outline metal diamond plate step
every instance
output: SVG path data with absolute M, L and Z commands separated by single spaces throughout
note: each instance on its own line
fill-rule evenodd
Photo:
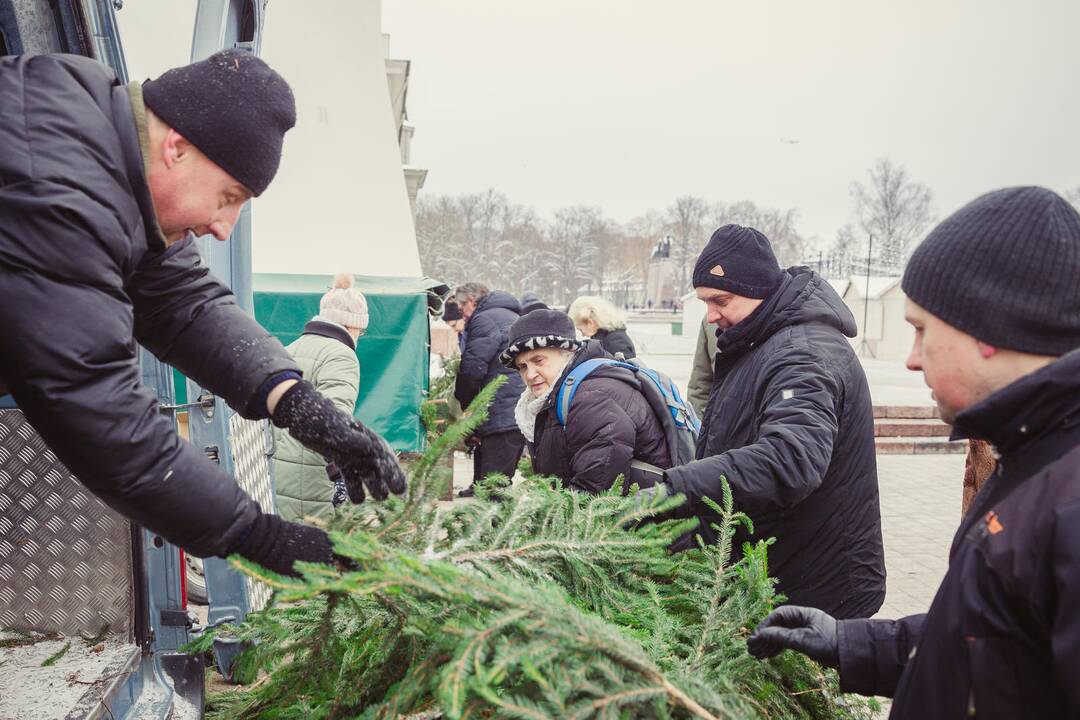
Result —
M 128 638 L 132 631 L 131 533 L 129 524 L 90 493 L 67 470 L 28 423 L 19 410 L 0 410 L 0 628 L 62 633 L 70 636 L 83 632 L 96 635 L 106 624 L 111 632 Z

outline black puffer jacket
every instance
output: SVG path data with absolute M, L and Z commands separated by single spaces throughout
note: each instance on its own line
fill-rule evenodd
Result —
M 0 57 L 0 301 L 0 372 L 27 418 L 62 461 L 92 491 L 115 510 L 199 556 L 227 553 L 247 533 L 259 509 L 221 467 L 178 437 L 153 394 L 140 382 L 136 340 L 249 417 L 265 416 L 266 408 L 249 407 L 263 382 L 278 372 L 297 368 L 283 347 L 237 306 L 230 291 L 207 273 L 192 242 L 183 240 L 165 249 L 144 174 L 135 114 L 143 115 L 139 86 L 123 87 L 104 65 L 78 56 Z
M 953 438 L 972 437 L 990 440 L 1001 454 L 996 470 L 977 495 L 953 539 L 948 571 L 927 614 L 895 620 L 851 620 L 839 623 L 841 687 L 847 691 L 894 696 L 890 718 L 1080 718 L 1080 530 L 1080 354 L 1079 350 L 1017 381 L 957 415 Z
M 518 300 L 506 292 L 496 290 L 491 292 L 480 300 L 464 329 L 465 341 L 455 387 L 455 396 L 463 408 L 467 406 L 484 386 L 500 375 L 507 375 L 507 381 L 498 391 L 488 411 L 488 418 L 478 429 L 476 434 L 480 436 L 517 428 L 513 410 L 524 388 L 524 382 L 516 371 L 502 365 L 498 358 L 509 342 L 508 329 L 519 317 L 520 305 Z
M 672 488 L 690 497 L 692 510 L 708 519 L 709 511 L 699 500 L 704 496 L 720 498 L 720 475 L 731 483 L 736 506 L 753 518 L 757 538 L 777 537 L 769 552 L 771 573 L 779 579 L 779 591 L 787 595 L 790 603 L 817 607 L 839 617 L 866 617 L 876 612 L 884 600 L 885 584 L 871 399 L 865 374 L 847 338 L 855 334 L 854 316 L 827 282 L 807 268 L 791 268 L 781 286 L 745 320 L 719 335 L 713 387 L 703 420 L 697 461 L 668 471 Z M 747 538 L 742 529 L 733 546 L 738 549 Z
M 636 357 L 636 352 L 634 344 L 625 329 L 609 330 L 601 329 L 596 332 L 592 339 L 599 341 L 605 351 L 614 356 L 618 353 L 622 353 L 622 358 L 628 360 Z
M 578 389 L 570 406 L 565 429 L 559 424 L 555 406 L 557 394 L 553 389 L 546 405 L 536 417 L 533 446 L 533 468 L 541 474 L 562 478 L 568 488 L 593 493 L 608 490 L 619 475 L 625 475 L 633 458 L 664 468 L 671 467 L 662 425 L 639 388 L 641 383 L 631 370 L 617 367 L 600 367 L 592 372 Z M 589 359 L 610 356 L 596 341 L 589 340 L 576 354 L 564 370 L 555 386 L 559 387 L 572 368 Z

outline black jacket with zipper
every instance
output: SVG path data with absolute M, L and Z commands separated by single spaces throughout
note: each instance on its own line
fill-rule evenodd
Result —
M 636 357 L 636 349 L 626 330 L 622 329 L 609 330 L 605 329 L 600 329 L 595 334 L 592 339 L 599 341 L 603 348 L 610 354 L 614 356 L 621 352 L 623 359 L 629 360 Z
M 961 523 L 950 550 L 949 568 L 927 613 L 894 620 L 850 620 L 839 623 L 841 689 L 894 697 L 890 718 L 1080 718 L 1080 374 L 1079 349 L 1035 373 L 1026 376 L 957 415 L 953 438 L 973 437 L 990 440 L 1001 455 L 996 470 L 977 495 Z
M 298 369 L 282 345 L 238 307 L 230 290 L 210 275 L 191 239 L 165 247 L 147 184 L 136 117 L 143 112 L 139 86 L 122 86 L 106 66 L 78 55 L 0 57 L 0 373 L 27 418 L 60 460 L 95 494 L 116 511 L 198 556 L 226 554 L 246 535 L 260 509 L 227 472 L 177 435 L 154 394 L 141 383 L 136 342 L 222 398 L 247 418 L 266 417 L 266 409 L 253 402 L 264 382 L 281 371 Z
M 711 542 L 713 533 L 704 525 L 715 517 L 700 498 L 721 499 L 721 475 L 730 482 L 736 507 L 752 517 L 756 538 L 777 538 L 769 550 L 770 571 L 791 604 L 817 607 L 837 617 L 868 617 L 879 609 L 885 596 L 885 570 L 881 531 L 872 406 L 865 373 L 847 338 L 856 334 L 853 315 L 829 284 L 807 267 L 789 268 L 782 284 L 747 319 L 719 334 L 713 385 L 698 444 L 698 460 L 667 471 L 672 489 L 689 497 L 689 510 L 703 519 L 701 534 Z M 741 527 L 733 544 L 736 556 L 748 535 Z

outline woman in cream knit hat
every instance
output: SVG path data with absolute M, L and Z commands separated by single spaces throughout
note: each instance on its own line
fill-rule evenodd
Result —
M 287 347 L 308 381 L 343 411 L 352 414 L 358 397 L 360 368 L 356 353 L 356 342 L 366 329 L 369 317 L 366 298 L 354 285 L 354 277 L 348 273 L 339 273 L 334 279 L 331 287 L 321 299 L 319 314 L 306 324 L 302 335 Z M 347 497 L 334 466 L 329 466 L 321 456 L 304 447 L 283 430 L 276 428 L 276 450 L 273 463 L 277 509 L 283 519 L 295 521 L 310 517 L 328 520 L 333 516 L 334 508 Z

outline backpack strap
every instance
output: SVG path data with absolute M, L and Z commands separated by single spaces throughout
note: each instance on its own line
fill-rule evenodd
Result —
M 603 366 L 609 366 L 624 367 L 635 372 L 640 368 L 629 363 L 608 358 L 592 358 L 581 363 L 572 369 L 566 376 L 558 389 L 556 397 L 556 416 L 560 424 L 565 427 L 571 403 L 581 383 L 597 369 Z

